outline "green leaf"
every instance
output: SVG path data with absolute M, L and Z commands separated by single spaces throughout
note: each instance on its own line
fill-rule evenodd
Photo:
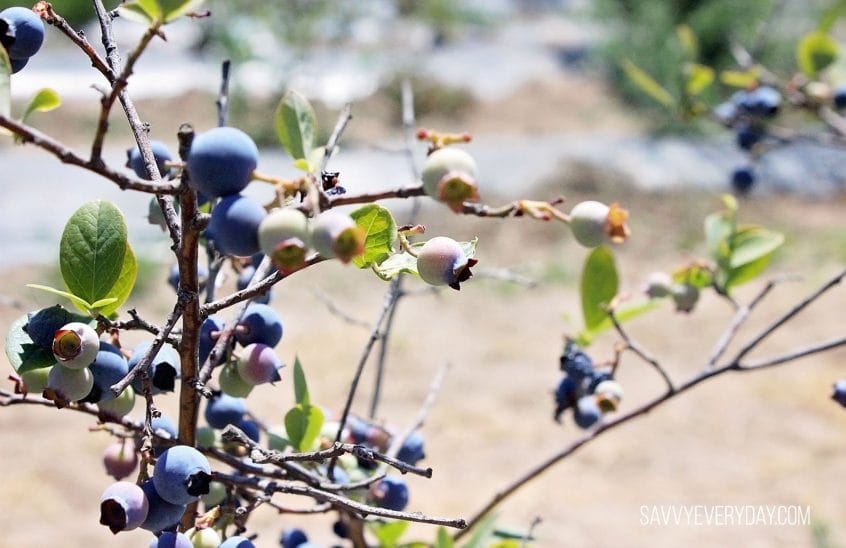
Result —
M 366 233 L 364 254 L 353 258 L 353 262 L 360 268 L 368 268 L 374 263 L 378 264 L 385 260 L 393 251 L 393 246 L 397 238 L 397 229 L 395 220 L 389 210 L 376 204 L 368 204 L 354 211 L 349 214 L 360 228 Z
M 409 522 L 397 520 L 397 521 L 382 522 L 370 524 L 370 530 L 378 540 L 380 548 L 392 548 L 396 547 L 399 540 L 408 527 Z
M 625 59 L 621 66 L 624 72 L 633 83 L 646 94 L 654 100 L 665 107 L 670 108 L 674 106 L 675 101 L 671 94 L 648 74 L 638 67 L 632 61 Z
M 9 362 L 14 370 L 19 374 L 27 371 L 51 366 L 56 364 L 56 360 L 51 351 L 36 345 L 24 329 L 28 321 L 28 316 L 24 315 L 13 322 L 6 337 L 5 350 Z
M 846 0 L 840 0 L 833 3 L 828 9 L 824 11 L 817 29 L 822 32 L 830 32 L 837 20 L 846 13 Z
M 61 238 L 60 251 L 60 267 L 63 278 L 70 292 L 89 303 L 111 296 L 109 294 L 121 275 L 127 248 L 127 228 L 123 215 L 115 205 L 106 201 L 98 200 L 84 205 L 75 212 L 66 225 Z
M 706 240 L 711 257 L 716 263 L 722 267 L 727 265 L 731 252 L 729 245 L 729 239 L 734 231 L 735 225 L 734 215 L 728 212 L 719 212 L 708 215 L 705 220 L 705 230 Z
M 31 100 L 26 108 L 21 120 L 23 122 L 34 112 L 48 112 L 57 108 L 61 105 L 61 100 L 57 92 L 49 88 L 43 88 L 37 92 L 35 96 Z
M 27 284 L 27 287 L 40 290 L 45 291 L 54 295 L 69 299 L 79 310 L 87 314 L 90 314 L 92 310 L 92 305 L 84 299 L 68 292 L 47 286 L 35 284 Z
M 800 40 L 797 46 L 796 56 L 799 67 L 805 75 L 811 78 L 815 77 L 819 72 L 827 67 L 836 60 L 838 53 L 838 43 L 825 32 L 821 31 L 813 31 L 804 35 Z
M 91 304 L 91 308 L 97 310 L 95 309 L 100 309 L 108 305 L 115 303 L 118 298 L 110 297 L 108 298 L 101 299 Z
M 285 417 L 285 422 L 287 437 L 290 442 L 300 453 L 309 450 L 319 434 L 324 420 L 323 412 L 319 408 L 314 406 L 297 404 L 293 408 L 289 410 Z
M 131 246 L 127 243 L 122 266 L 117 280 L 108 293 L 110 297 L 116 299 L 113 303 L 104 307 L 100 312 L 104 316 L 108 317 L 115 313 L 128 299 L 134 287 L 137 277 L 138 268 L 136 258 Z
M 673 272 L 672 278 L 675 283 L 692 285 L 700 289 L 713 285 L 713 273 L 703 265 L 697 264 L 693 264 Z
M 758 66 L 754 66 L 749 69 L 744 71 L 732 70 L 725 70 L 720 73 L 720 81 L 724 84 L 728 86 L 740 88 L 747 88 L 755 84 L 759 79 L 761 72 L 761 68 Z
M 161 7 L 156 0 L 134 0 L 122 4 L 117 8 L 119 15 L 123 18 L 146 25 L 150 25 L 157 21 L 162 21 L 162 16 Z
M 696 36 L 690 26 L 686 24 L 683 24 L 676 27 L 676 34 L 685 52 L 690 59 L 696 59 L 699 55 L 699 45 Z
M 583 317 L 586 330 L 591 330 L 597 327 L 603 320 L 607 319 L 607 313 L 605 308 L 616 295 L 619 288 L 619 279 L 614 257 L 612 252 L 608 247 L 600 246 L 593 250 L 586 260 L 582 272 L 580 287 Z
M 497 514 L 489 514 L 475 525 L 473 528 L 473 534 L 466 544 L 463 545 L 463 548 L 486 548 L 486 543 L 492 535 L 495 528 L 495 523 L 497 518 Z
M 437 531 L 436 541 L 435 544 L 435 548 L 453 548 L 454 544 L 453 539 L 444 527 L 440 526 Z
M 295 398 L 297 403 L 305 407 L 310 405 L 310 400 L 305 375 L 298 357 L 295 357 L 294 370 L 294 380 Z
M 158 0 L 163 13 L 165 22 L 170 22 L 188 13 L 196 11 L 206 0 Z
M 713 83 L 715 78 L 714 71 L 711 67 L 699 64 L 690 64 L 685 67 L 685 72 L 687 76 L 687 81 L 685 85 L 686 94 L 693 96 L 699 95 Z
M 315 144 L 317 131 L 317 124 L 316 115 L 311 105 L 305 97 L 295 91 L 289 90 L 280 100 L 275 113 L 275 122 L 277 135 L 282 145 L 292 158 L 296 160 L 301 159 L 307 160 Z
M 772 257 L 772 254 L 767 254 L 754 261 L 745 264 L 737 268 L 732 269 L 723 276 L 724 280 L 722 284 L 725 290 L 728 291 L 734 287 L 741 285 L 758 277 L 767 267 Z
M 658 308 L 662 303 L 662 299 L 651 299 L 644 302 L 619 308 L 615 311 L 615 315 L 619 323 L 623 323 Z M 584 329 L 577 334 L 575 338 L 578 345 L 584 347 L 590 346 L 597 335 L 613 327 L 613 323 L 607 313 L 603 320 L 594 327 L 590 329 Z
M 732 235 L 730 245 L 732 249 L 729 266 L 734 269 L 756 261 L 763 257 L 771 254 L 783 244 L 785 239 L 783 234 L 758 227 L 741 227 Z
M 417 258 L 406 251 L 392 255 L 380 263 L 375 263 L 371 265 L 375 273 L 381 278 L 388 281 L 402 273 L 419 275 L 416 268 L 417 262 Z M 468 242 L 459 242 L 465 255 L 469 259 L 475 256 L 478 238 L 475 238 Z M 414 251 L 419 250 L 426 242 L 415 243 L 411 246 Z

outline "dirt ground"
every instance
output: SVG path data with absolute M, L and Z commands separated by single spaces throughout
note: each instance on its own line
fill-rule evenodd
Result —
M 718 377 L 592 442 L 525 487 L 500 507 L 498 524 L 524 530 L 538 517 L 535 546 L 829 546 L 846 544 L 846 502 L 841 484 L 846 411 L 829 399 L 832 382 L 844 376 L 846 352 L 842 349 L 764 371 Z M 411 509 L 438 516 L 469 517 L 510 481 L 582 435 L 568 415 L 563 426 L 552 421 L 554 389 L 559 379 L 558 360 L 564 335 L 579 330 L 578 275 L 586 252 L 572 241 L 564 227 L 535 221 L 456 218 L 435 205 L 426 205 L 419 217 L 430 235 L 449 234 L 462 240 L 480 236 L 478 276 L 459 292 L 415 292 L 423 283 L 409 279 L 411 294 L 401 303 L 391 342 L 379 419 L 402 429 L 413 422 L 437 371 L 448 363 L 451 367 L 423 430 L 432 480 L 410 477 Z M 89 416 L 51 409 L 19 406 L 0 409 L 0 461 L 3 471 L 0 493 L 0 546 L 144 547 L 151 535 L 140 530 L 113 537 L 98 521 L 98 496 L 111 481 L 102 471 L 101 452 L 110 441 Z M 313 401 L 336 411 L 344 398 L 369 331 L 345 322 L 314 295 L 316 291 L 329 296 L 338 309 L 371 323 L 378 314 L 387 285 L 368 273 L 326 262 L 275 287 L 273 304 L 283 317 L 286 331 L 277 353 L 290 365 L 297 355 L 305 366 Z M 626 176 L 580 165 L 565 165 L 536 197 L 546 199 L 565 193 L 572 204 L 586 197 L 622 202 L 631 210 L 632 239 L 616 251 L 624 290 L 634 294 L 651 271 L 668 270 L 703 252 L 701 227 L 704 215 L 720 207 L 717 195 L 686 190 L 660 195 L 638 193 L 626 185 Z M 784 231 L 789 239 L 769 273 L 801 275 L 802 279 L 777 286 L 740 333 L 741 343 L 846 264 L 846 233 L 843 228 L 844 197 L 816 203 L 773 195 L 742 202 L 741 219 Z M 528 90 L 532 101 L 474 107 L 463 125 L 480 133 L 497 131 L 496 116 L 504 111 L 515 134 L 563 128 L 546 113 L 576 107 L 565 130 L 637 129 L 620 107 L 603 108 L 603 87 L 586 80 L 579 88 L 553 82 Z M 675 314 L 668 305 L 630 324 L 630 334 L 663 363 L 677 383 L 697 373 L 733 313 L 726 303 L 708 293 L 693 315 Z M 643 509 L 664 505 L 796 505 L 810 508 L 811 524 L 798 526 L 642 525 Z M 843 335 L 846 288 L 838 287 L 767 341 L 758 357 Z M 56 302 L 23 286 L 55 275 L 50 268 L 30 266 L 2 270 L 4 284 L 0 294 L 0 331 L 25 311 Z M 317 543 L 332 544 L 331 518 L 281 515 L 262 507 L 251 520 L 261 548 L 277 546 L 278 533 L 285 527 L 302 526 Z M 623 412 L 661 392 L 661 379 L 644 363 L 626 354 L 617 377 L 626 390 Z M 293 399 L 289 367 L 278 385 L 258 387 L 249 400 L 250 409 L 271 424 L 280 424 Z M 127 303 L 155 322 L 163 321 L 172 296 L 164 282 L 167 264 L 147 276 L 147 289 Z M 609 332 L 589 349 L 595 360 L 609 360 L 618 338 Z M 373 372 L 367 369 L 353 411 L 366 414 L 372 392 Z M 504 268 L 538 282 L 531 288 L 485 276 Z M 433 541 L 435 529 L 414 524 L 406 538 Z M 761 285 L 755 282 L 738 291 L 738 299 L 749 299 Z M 166 413 L 175 416 L 175 397 L 157 400 Z M 279 501 L 302 508 L 309 500 L 279 497 Z M 372 139 L 379 130 L 364 127 L 357 138 Z M 125 338 L 130 344 L 142 338 L 134 333 Z

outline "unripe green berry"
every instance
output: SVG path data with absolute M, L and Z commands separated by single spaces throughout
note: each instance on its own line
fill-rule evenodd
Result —
M 127 387 L 119 396 L 111 400 L 98 402 L 97 405 L 101 412 L 119 418 L 125 416 L 131 412 L 135 403 L 135 392 L 131 387 Z
M 20 377 L 23 383 L 24 388 L 28 393 L 37 394 L 41 394 L 48 384 L 48 379 L 51 368 L 47 367 L 27 371 L 20 373 Z
M 218 383 L 223 393 L 233 397 L 246 398 L 252 390 L 253 386 L 242 378 L 235 363 L 228 363 L 220 368 L 220 373 L 218 379 Z
M 629 214 L 616 203 L 610 206 L 596 201 L 585 201 L 578 204 L 570 211 L 570 227 L 575 238 L 582 245 L 589 248 L 594 248 L 609 242 L 616 243 L 621 243 L 629 236 L 629 230 L 625 223 Z
M 58 363 L 67 368 L 74 369 L 82 369 L 91 365 L 95 360 L 100 347 L 99 337 L 96 331 L 88 325 L 80 322 L 70 322 L 54 333 L 52 348 L 53 354 Z
M 48 378 L 48 384 L 47 388 L 53 391 L 62 398 L 71 401 L 77 401 L 86 397 L 93 387 L 94 381 L 93 375 L 89 368 L 75 369 L 59 366 L 53 366 L 50 371 Z
M 283 208 L 274 210 L 265 217 L 259 226 L 258 233 L 258 239 L 262 252 L 269 256 L 278 269 L 284 274 L 296 271 L 304 266 L 309 237 L 307 217 L 300 211 L 294 208 Z
M 460 212 L 465 201 L 479 201 L 478 187 L 476 182 L 477 174 L 476 162 L 470 154 L 463 150 L 455 147 L 443 147 L 431 153 L 427 158 L 421 173 L 424 192 L 429 196 L 448 205 L 453 211 Z
M 673 281 L 670 275 L 664 272 L 654 272 L 648 277 L 644 290 L 649 298 L 661 298 L 669 296 L 671 293 Z
M 322 213 L 317 217 L 312 226 L 311 239 L 314 247 L 324 258 L 337 258 L 345 263 L 364 252 L 365 233 L 348 214 L 331 210 Z

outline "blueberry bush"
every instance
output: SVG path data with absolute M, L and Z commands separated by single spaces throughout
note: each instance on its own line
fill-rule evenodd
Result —
M 162 227 L 176 261 L 168 279 L 176 294 L 168 317 L 151 321 L 125 306 L 139 271 L 123 213 L 114 204 L 101 200 L 81 204 L 64 226 L 58 260 L 65 288 L 31 285 L 56 297 L 56 304 L 24 314 L 8 330 L 5 346 L 14 385 L 0 390 L 0 406 L 33 405 L 88 415 L 115 438 L 103 452 L 103 466 L 116 483 L 103 486 L 99 522 L 114 534 L 138 528 L 150 531 L 150 546 L 249 547 L 266 532 L 252 529 L 249 516 L 262 505 L 284 512 L 334 515 L 337 540 L 357 546 L 517 547 L 532 540 L 532 529 L 515 534 L 495 528 L 492 511 L 513 493 L 597 437 L 720 374 L 764 369 L 846 345 L 846 338 L 818 341 L 767 358 L 749 359 L 753 350 L 846 277 L 843 270 L 763 327 L 736 351 L 728 352 L 741 327 L 780 281 L 770 279 L 750 301 L 739 301 L 734 289 L 759 278 L 785 239 L 779 232 L 741 222 L 737 199 L 724 195 L 722 209 L 704 219 L 708 258 L 694 258 L 670 272 L 652 273 L 639 297 L 623 293 L 613 247 L 629 239 L 628 212 L 619 204 L 588 200 L 563 210 L 563 199 L 517 201 L 496 207 L 485 204 L 476 161 L 462 146 L 471 135 L 413 128 L 412 89 L 404 85 L 404 120 L 408 144 L 415 138 L 427 144 L 427 154 L 410 162 L 416 184 L 362 194 L 344 187 L 344 174 L 328 170 L 352 111 L 344 108 L 327 143 L 318 143 L 315 114 L 307 99 L 293 90 L 285 93 L 272 117 L 275 132 L 301 175 L 289 180 L 261 171 L 260 152 L 248 134 L 227 125 L 228 63 L 223 64 L 217 128 L 197 134 L 187 122 L 178 129 L 179 150 L 174 152 L 151 136 L 130 96 L 134 64 L 175 19 L 213 17 L 198 0 L 133 0 L 110 12 L 100 0 L 92 0 L 101 28 L 102 51 L 76 30 L 47 2 L 0 11 L 0 126 L 20 143 L 38 147 L 73 168 L 87 170 L 125 191 L 150 194 L 149 221 Z M 385 345 L 405 278 L 417 276 L 428 285 L 459 290 L 472 284 L 478 241 L 429 234 L 414 218 L 402 225 L 381 202 L 397 199 L 440 201 L 445 215 L 531 219 L 567 225 L 586 253 L 579 284 L 583 329 L 568 336 L 560 355 L 561 380 L 550 403 L 556 421 L 568 414 L 585 434 L 511 480 L 468 518 L 428 516 L 413 510 L 405 474 L 431 478 L 421 428 L 427 409 L 405 433 L 351 412 L 362 371 L 378 342 Z M 273 287 L 329 259 L 347 264 L 349 276 L 375 276 L 387 282 L 386 298 L 356 368 L 345 402 L 313 402 L 303 363 L 284 364 L 276 351 L 286 329 L 271 296 Z M 11 115 L 9 78 L 37 53 L 47 29 L 73 42 L 105 81 L 97 126 L 88 156 L 81 155 L 26 122 L 29 113 L 54 109 L 60 98 L 48 88 L 36 94 L 21 117 Z M 744 88 L 712 112 L 738 133 L 738 143 L 755 157 L 770 138 L 767 127 L 785 104 L 815 111 L 836 132 L 845 126 L 836 112 L 844 103 L 817 78 L 834 52 L 823 28 L 803 39 L 798 50 L 803 74 L 785 82 L 755 66 L 724 76 Z M 735 314 L 697 374 L 681 382 L 626 331 L 623 324 L 670 302 L 680 314 L 693 313 L 706 290 L 730 304 Z M 628 354 L 646 362 L 661 378 L 666 388 L 652 399 L 627 407 L 615 372 Z M 254 386 L 268 384 L 292 385 L 297 403 L 286 412 L 282 429 L 271 427 L 247 405 Z M 119 104 L 137 142 L 127 153 L 126 167 L 108 165 L 102 156 L 109 115 Z M 660 101 L 700 116 L 708 111 L 695 97 L 708 83 L 690 80 L 683 106 L 633 64 L 628 69 L 635 82 Z M 134 50 L 119 52 L 111 25 L 115 17 L 128 17 L 147 27 Z M 595 338 L 613 334 L 619 339 L 613 359 L 601 360 L 587 353 Z M 279 542 L 284 548 L 311 546 L 306 528 L 283 530 Z M 278 492 L 313 500 L 308 509 L 291 511 L 273 501 Z M 250 185 L 271 184 L 275 197 L 267 204 L 242 193 Z M 432 525 L 431 536 L 423 540 L 402 538 L 409 521 Z M 230 270 L 238 279 L 236 292 L 218 296 L 217 277 Z M 178 398 L 179 415 L 173 421 L 158 409 L 162 398 Z M 738 193 L 751 191 L 755 175 L 747 171 L 732 178 Z M 129 330 L 144 332 L 148 340 L 130 348 L 120 339 Z M 835 384 L 834 400 L 846 404 L 844 380 Z M 133 417 L 136 397 L 143 403 L 143 417 Z M 440 373 L 433 383 L 432 396 L 443 379 Z M 702 67 L 690 78 L 705 78 Z

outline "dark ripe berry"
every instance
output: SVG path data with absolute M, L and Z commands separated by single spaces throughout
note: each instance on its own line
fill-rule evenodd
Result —
M 478 262 L 474 259 L 469 259 L 465 254 L 460 244 L 451 238 L 439 236 L 429 240 L 418 250 L 417 265 L 417 270 L 422 280 L 431 285 L 447 285 L 453 289 L 460 290 L 460 283 L 472 277 L 471 267 Z
M 238 276 L 236 286 L 239 291 L 247 288 L 249 285 L 256 271 L 256 267 L 251 265 L 245 267 Z M 272 289 L 268 289 L 263 293 L 254 298 L 253 302 L 260 304 L 268 304 L 271 299 Z
M 578 381 L 593 374 L 593 363 L 591 358 L 585 353 L 573 342 L 568 342 L 560 359 L 560 369 Z
M 349 535 L 349 528 L 343 521 L 339 520 L 333 524 L 333 530 L 334 534 L 340 538 L 346 539 Z
M 406 439 L 397 454 L 397 459 L 413 466 L 425 457 L 424 448 L 424 440 L 422 435 L 417 431 L 415 431 Z
M 116 347 L 108 343 L 101 341 L 99 351 L 90 367 L 94 380 L 94 385 L 91 391 L 85 399 L 86 402 L 95 403 L 111 400 L 115 397 L 110 388 L 124 377 L 128 372 L 128 365 L 127 361 Z
M 235 424 L 239 429 L 243 431 L 246 436 L 254 442 L 259 443 L 260 439 L 260 427 L 258 423 L 249 419 L 243 418 Z
M 178 445 L 169 448 L 160 455 L 156 462 L 153 475 L 153 480 L 157 493 L 165 500 L 173 504 L 180 505 L 188 504 L 198 500 L 200 496 L 209 492 L 208 484 L 211 480 L 211 469 L 208 461 L 205 456 L 192 447 L 184 445 Z
M 147 517 L 140 527 L 146 530 L 154 532 L 158 532 L 176 525 L 184 513 L 186 508 L 186 504 L 173 504 L 162 498 L 157 491 L 152 479 L 144 482 L 141 487 L 148 501 L 148 512 Z
M 733 103 L 729 101 L 717 105 L 713 110 L 713 114 L 719 121 L 725 125 L 730 126 L 734 121 L 738 115 L 738 107 Z
M 212 315 L 205 319 L 201 327 L 199 338 L 199 363 L 203 364 L 208 358 L 217 341 L 220 332 L 224 329 L 225 323 L 223 319 L 219 316 Z
M 147 371 L 151 381 L 154 395 L 164 392 L 172 392 L 175 387 L 175 380 L 180 377 L 180 364 L 179 357 L 173 348 L 167 345 L 163 345 L 153 360 Z M 151 342 L 144 342 L 137 345 L 127 366 L 131 369 L 144 358 L 152 346 Z M 132 386 L 136 393 L 143 394 L 143 383 L 140 375 L 133 379 Z
M 608 380 L 612 380 L 613 376 L 611 375 L 610 371 L 600 371 L 594 370 L 590 376 L 590 381 L 587 388 L 587 393 L 592 394 L 595 392 L 597 386 L 601 383 Z
M 14 74 L 22 70 L 28 64 L 29 58 L 22 58 L 20 59 L 10 59 L 11 72 Z
M 220 544 L 218 548 L 255 548 L 255 544 L 245 537 L 241 536 L 233 536 L 230 537 Z
M 158 537 L 154 537 L 150 542 L 148 548 L 194 548 L 194 546 L 190 539 L 183 533 L 171 531 L 165 531 Z
M 841 406 L 846 407 L 846 380 L 840 380 L 834 383 L 833 388 L 832 399 L 841 405 Z
M 152 419 L 151 424 L 152 432 L 157 435 L 172 440 L 176 440 L 178 436 L 176 424 L 171 419 L 164 415 Z M 153 455 L 157 457 L 170 446 L 170 444 L 162 443 L 157 437 L 153 437 L 152 443 L 153 445 Z
M 246 409 L 245 399 L 232 397 L 225 394 L 224 393 L 207 400 L 205 411 L 205 419 L 210 426 L 217 429 L 222 429 L 231 424 L 236 424 L 243 419 Z
M 246 346 L 255 343 L 259 343 L 272 347 L 279 343 L 283 334 L 283 327 L 281 319 L 276 311 L 268 305 L 253 303 L 248 306 L 245 313 L 236 327 L 235 338 L 241 345 Z
M 835 88 L 833 95 L 833 101 L 835 108 L 839 110 L 846 109 L 846 85 L 840 85 Z
M 781 95 L 779 91 L 770 86 L 761 86 L 749 93 L 749 102 L 751 112 L 756 115 L 766 117 L 771 117 L 777 115 L 781 102 Z
M 747 194 L 752 188 L 756 180 L 755 174 L 752 168 L 747 166 L 743 166 L 735 169 L 731 176 L 731 183 L 736 192 L 740 194 Z
M 0 18 L 7 22 L 10 32 L 14 35 L 14 40 L 7 47 L 8 56 L 13 59 L 28 59 L 38 52 L 43 43 L 45 31 L 44 26 L 39 16 L 34 13 L 31 9 L 23 7 L 10 7 L 0 12 Z
M 291 529 L 286 529 L 282 534 L 280 538 L 280 544 L 282 548 L 295 548 L 309 541 L 308 540 L 307 535 L 300 529 L 295 528 Z
M 187 166 L 191 185 L 208 197 L 220 197 L 236 194 L 242 191 L 250 181 L 258 161 L 258 150 L 253 140 L 243 131 L 229 127 L 219 127 L 197 135 L 193 141 L 187 162 Z
M 746 124 L 742 124 L 737 129 L 736 138 L 737 146 L 743 150 L 749 151 L 762 140 L 763 135 L 759 129 L 753 126 Z
M 225 196 L 213 209 L 208 229 L 217 248 L 223 255 L 249 256 L 259 251 L 258 229 L 266 214 L 264 207 L 254 199 L 238 194 Z
M 162 178 L 166 177 L 169 173 L 169 169 L 165 163 L 172 161 L 173 157 L 166 144 L 160 141 L 152 140 L 150 144 L 159 173 Z M 127 167 L 131 168 L 139 178 L 149 180 L 153 178 L 148 175 L 142 155 L 138 146 L 127 149 Z
M 597 403 L 596 398 L 592 395 L 585 395 L 578 399 L 574 411 L 574 420 L 579 427 L 583 429 L 589 428 L 600 420 L 602 413 Z
M 147 518 L 149 509 L 148 500 L 142 488 L 133 483 L 120 481 L 109 486 L 101 496 L 101 507 L 100 523 L 107 526 L 113 534 L 134 529 L 142 525 Z
M 391 476 L 387 476 L 375 484 L 371 487 L 370 494 L 376 505 L 388 509 L 398 511 L 404 510 L 408 503 L 409 499 L 409 493 L 408 488 L 404 480 Z
M 578 393 L 581 385 L 581 381 L 572 376 L 568 375 L 561 379 L 556 389 L 555 396 L 556 410 L 555 408 L 554 419 L 560 423 L 560 418 L 564 411 L 573 406 L 578 398 Z

